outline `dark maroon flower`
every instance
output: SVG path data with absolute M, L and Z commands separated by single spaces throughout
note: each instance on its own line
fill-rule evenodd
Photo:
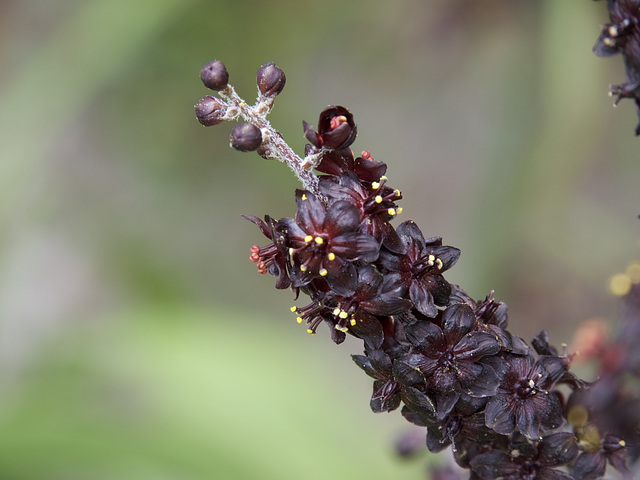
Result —
M 611 23 L 602 26 L 602 31 L 593 49 L 598 56 L 610 56 L 621 52 L 626 69 L 627 83 L 611 86 L 611 93 L 617 96 L 616 104 L 623 98 L 633 98 L 640 116 L 640 0 L 608 0 L 608 5 Z M 635 130 L 636 135 L 640 135 L 640 123 Z
M 298 287 L 309 284 L 314 278 L 324 278 L 337 295 L 348 296 L 355 292 L 357 284 L 357 272 L 353 262 L 357 260 L 372 262 L 377 259 L 379 246 L 377 241 L 371 236 L 359 232 L 360 216 L 355 206 L 345 201 L 333 202 L 326 211 L 322 202 L 309 192 L 296 190 L 296 199 L 298 207 L 295 220 L 291 218 L 282 218 L 277 225 L 277 230 L 284 236 L 286 245 L 294 265 L 291 275 L 294 286 Z
M 285 289 L 289 287 L 291 283 L 288 274 L 290 267 L 286 254 L 287 250 L 284 244 L 284 237 L 275 231 L 275 226 L 276 222 L 270 216 L 266 215 L 264 221 L 254 216 L 242 216 L 257 225 L 265 236 L 273 242 L 262 248 L 255 245 L 251 247 L 251 252 L 250 259 L 257 264 L 258 272 L 262 274 L 269 272 L 270 274 L 278 277 L 276 284 L 276 289 Z
M 429 317 L 434 317 L 438 314 L 436 306 L 447 306 L 451 292 L 451 286 L 441 274 L 456 264 L 460 254 L 460 250 L 456 248 L 442 245 L 442 240 L 439 236 L 425 240 L 418 226 L 412 221 L 406 221 L 397 227 L 396 231 L 404 247 L 406 254 L 400 255 L 391 252 L 381 251 L 379 260 L 384 267 L 391 271 L 400 273 L 404 284 L 417 310 Z
M 507 452 L 496 450 L 481 454 L 472 459 L 470 463 L 473 470 L 483 480 L 573 480 L 572 476 L 553 468 L 566 465 L 573 461 L 578 453 L 578 449 L 575 438 L 571 433 L 562 432 L 550 435 L 541 440 L 537 445 L 524 442 L 518 442 L 510 445 Z
M 420 376 L 413 373 L 414 379 L 409 379 L 413 372 L 406 372 L 404 364 L 400 366 L 383 351 L 379 349 L 369 349 L 365 355 L 352 355 L 353 361 L 370 376 L 375 379 L 373 389 L 373 393 L 370 404 L 373 412 L 377 413 L 395 410 L 399 406 L 401 401 L 414 412 L 419 412 L 424 416 L 432 416 L 435 411 L 434 404 L 425 393 L 411 385 L 419 382 Z
M 460 398 L 462 393 L 479 398 L 495 395 L 499 385 L 499 380 L 493 368 L 481 362 L 483 358 L 497 354 L 501 348 L 497 339 L 492 335 L 485 332 L 473 331 L 475 317 L 470 307 L 466 305 L 453 305 L 446 309 L 442 318 L 442 328 L 430 321 L 418 321 L 405 327 L 406 336 L 415 347 L 417 352 L 402 356 L 395 362 L 401 362 L 411 367 L 422 375 L 427 388 L 427 394 L 436 401 L 437 417 L 442 420 L 453 408 Z
M 632 479 L 631 474 L 625 463 L 627 455 L 626 448 L 626 443 L 621 439 L 612 435 L 608 434 L 601 440 L 598 435 L 595 442 L 582 442 L 584 450 L 578 457 L 573 468 L 573 475 L 576 480 L 595 480 L 605 474 L 607 460 L 615 468 L 622 473 L 625 479 Z
M 361 181 L 353 172 L 346 172 L 338 176 L 324 176 L 320 178 L 320 187 L 323 193 L 331 200 L 344 200 L 348 201 L 357 207 L 362 220 L 360 230 L 371 235 L 393 252 L 403 253 L 404 249 L 401 240 L 389 222 L 402 211 L 395 202 L 402 198 L 400 191 L 386 186 L 387 177 L 381 177 L 379 182 L 370 183 Z
M 387 316 L 400 313 L 410 308 L 411 302 L 401 296 L 402 289 L 399 283 L 399 276 L 393 274 L 383 275 L 370 265 L 357 266 L 357 286 L 354 293 L 347 297 L 335 297 L 338 304 L 333 312 L 337 320 L 335 328 L 345 332 L 349 330 L 364 340 L 366 344 L 374 348 L 379 348 L 383 340 L 383 330 L 380 322 L 375 316 Z
M 507 310 L 507 306 L 505 303 L 496 301 L 493 297 L 493 291 L 482 301 L 476 301 L 472 299 L 458 285 L 452 285 L 452 292 L 450 300 L 450 304 L 464 303 L 470 306 L 474 311 L 477 320 L 476 329 L 490 333 L 496 336 L 502 344 L 503 351 L 520 355 L 526 355 L 530 354 L 530 349 L 524 340 L 514 335 L 507 330 L 508 321 Z
M 561 403 L 557 395 L 551 391 L 555 384 L 566 372 L 567 364 L 563 358 L 551 356 L 541 356 L 536 360 L 530 356 L 505 355 L 505 361 L 492 363 L 501 380 L 497 394 L 488 401 L 485 413 L 486 417 L 486 425 L 501 434 L 507 435 L 513 433 L 517 427 L 520 432 L 532 441 L 540 438 L 541 428 L 545 427 L 551 429 L 559 427 L 563 423 Z
M 357 128 L 353 120 L 353 116 L 345 107 L 339 106 L 329 106 L 320 113 L 317 133 L 308 123 L 303 121 L 303 128 L 306 139 L 313 145 L 318 148 L 333 149 L 337 150 L 345 148 L 352 144 L 356 137 L 357 133 Z
M 367 182 L 379 182 L 382 176 L 386 173 L 387 165 L 383 162 L 374 160 L 368 151 L 361 152 L 361 156 L 354 159 L 354 155 L 352 151 L 346 148 L 341 150 L 329 150 L 323 151 L 321 160 L 316 169 L 322 173 L 338 176 L 347 172 L 352 172 L 361 180 Z M 313 149 L 312 146 L 308 145 L 304 155 L 310 154 Z

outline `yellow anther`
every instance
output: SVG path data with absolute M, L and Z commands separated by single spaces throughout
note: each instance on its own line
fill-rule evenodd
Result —
M 433 254 L 429 255 L 427 263 L 429 266 L 433 266 L 436 258 L 435 257 L 436 256 L 432 255 Z
M 341 308 L 337 307 L 332 311 L 334 312 L 332 312 L 334 316 L 338 316 L 339 315 L 341 310 L 339 309 Z
M 334 328 L 339 331 L 344 332 L 342 333 L 347 332 L 348 328 L 346 327 L 341 327 L 338 325 L 337 324 Z
M 319 271 L 319 275 L 324 277 L 325 276 L 328 274 L 328 271 L 324 268 Z
M 292 256 L 293 256 L 294 252 L 294 249 L 293 248 L 289 248 L 289 255 Z
M 612 277 L 609 284 L 609 288 L 612 293 L 617 296 L 623 296 L 627 294 L 630 290 L 632 284 L 631 279 L 628 275 L 624 274 L 617 274 Z
M 621 440 L 617 443 L 621 446 L 624 447 L 626 446 L 626 442 L 623 440 Z
M 383 201 L 382 197 L 379 195 L 378 194 L 375 198 L 375 202 L 379 204 L 380 203 Z
M 315 335 L 315 332 L 311 329 L 307 329 L 307 333 L 312 334 L 310 335 Z
M 380 181 L 382 181 L 380 182 L 388 180 L 388 177 L 387 177 L 383 175 L 383 176 L 380 177 Z
M 306 200 L 309 198 L 305 195 L 307 194 L 303 194 L 301 198 L 304 202 Z
M 378 182 L 372 182 L 372 184 L 371 185 L 374 190 L 378 190 L 376 189 L 380 188 L 380 183 Z
M 342 319 L 346 319 L 348 317 L 348 313 L 343 310 L 339 313 L 339 317 Z
M 603 42 L 606 46 L 610 47 L 614 47 L 616 43 L 615 42 L 614 40 L 608 37 L 603 38 Z
M 441 259 L 437 258 L 435 264 L 436 262 L 436 265 L 438 269 L 442 269 L 443 267 L 443 261 L 442 263 Z
M 614 25 L 613 25 L 609 27 L 608 32 L 611 37 L 617 37 L 619 34 L 617 27 Z
M 331 261 L 335 260 L 336 257 L 334 253 L 332 252 L 330 252 L 328 256 L 328 259 Z
M 307 271 L 308 268 L 304 265 L 301 265 L 300 268 L 301 271 L 303 272 Z
M 402 206 L 401 208 L 400 206 L 397 210 L 397 214 L 402 214 L 403 210 Z
M 320 245 L 324 243 L 324 242 L 323 238 L 319 237 L 315 237 L 315 242 Z
M 297 307 L 296 306 L 292 306 L 291 308 L 290 306 L 290 311 L 293 313 L 295 313 L 297 309 Z
M 401 196 L 402 195 L 400 190 L 399 189 L 395 189 L 394 193 L 398 196 Z
M 312 241 L 313 240 L 313 236 L 311 235 L 307 235 L 304 239 L 305 242 L 308 243 Z
M 355 319 L 351 319 L 350 323 L 353 327 L 354 326 L 356 325 L 356 321 Z
M 396 210 L 393 208 L 389 208 L 387 211 L 387 213 L 391 216 L 395 216 L 396 214 Z
M 300 324 L 303 322 L 303 318 L 298 316 L 296 319 L 297 323 Z

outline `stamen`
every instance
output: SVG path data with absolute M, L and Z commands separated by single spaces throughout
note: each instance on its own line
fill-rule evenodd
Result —
M 379 189 L 381 185 L 379 182 L 372 182 L 371 187 L 375 190 Z
M 328 259 L 331 261 L 335 260 L 336 257 L 334 253 L 332 252 L 331 251 L 328 255 Z
M 378 194 L 375 198 L 375 202 L 379 204 L 380 203 L 383 201 L 382 197 L 379 195 Z
M 325 276 L 329 273 L 328 272 L 326 269 L 322 268 L 319 272 L 319 275 L 324 277 Z
M 308 243 L 312 241 L 313 240 L 313 236 L 312 235 L 308 235 L 304 238 L 304 242 Z
M 319 237 L 315 237 L 315 242 L 320 245 L 324 243 L 324 242 L 323 238 Z

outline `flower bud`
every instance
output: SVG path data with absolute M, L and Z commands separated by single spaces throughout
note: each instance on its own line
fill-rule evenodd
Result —
M 218 98 L 213 96 L 205 96 L 194 106 L 197 119 L 203 126 L 211 126 L 216 125 L 222 122 L 227 109 L 227 104 Z
M 267 97 L 274 97 L 283 91 L 286 81 L 286 77 L 283 71 L 272 62 L 267 62 L 258 69 L 256 79 L 258 88 L 261 94 Z
M 217 91 L 224 89 L 227 85 L 229 79 L 229 75 L 224 63 L 218 60 L 210 62 L 203 66 L 200 72 L 200 77 L 204 85 L 208 88 Z
M 262 143 L 262 135 L 260 129 L 252 124 L 248 123 L 243 123 L 236 125 L 231 134 L 230 141 L 231 146 L 238 151 L 245 152 L 257 150 Z

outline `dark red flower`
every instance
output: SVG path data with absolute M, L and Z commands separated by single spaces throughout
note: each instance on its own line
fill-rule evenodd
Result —
M 402 211 L 395 202 L 402 198 L 400 191 L 386 186 L 387 177 L 381 177 L 379 182 L 363 182 L 352 172 L 346 172 L 338 176 L 324 176 L 320 178 L 320 187 L 323 193 L 332 201 L 341 200 L 349 201 L 358 208 L 362 220 L 360 228 L 362 232 L 371 235 L 393 252 L 402 253 L 404 249 L 401 240 L 389 222 Z
M 290 265 L 287 258 L 287 250 L 284 244 L 284 237 L 276 232 L 275 227 L 276 221 L 266 214 L 264 221 L 254 216 L 242 216 L 257 225 L 265 236 L 273 242 L 262 248 L 255 245 L 251 247 L 251 252 L 250 259 L 257 264 L 259 273 L 264 274 L 268 272 L 272 275 L 277 276 L 276 288 L 281 289 L 285 289 L 289 287 L 291 283 L 288 273 L 290 269 Z
M 429 321 L 417 321 L 405 327 L 406 336 L 418 352 L 405 355 L 396 360 L 409 366 L 422 375 L 427 389 L 427 394 L 436 401 L 437 417 L 442 420 L 451 411 L 463 393 L 473 397 L 487 397 L 495 394 L 499 385 L 499 380 L 493 368 L 481 362 L 483 358 L 497 354 L 501 348 L 500 344 L 494 336 L 485 332 L 474 331 L 475 317 L 470 307 L 466 305 L 452 305 L 444 311 L 442 319 L 442 328 Z
M 425 240 L 418 226 L 412 221 L 406 221 L 397 227 L 396 231 L 404 247 L 405 254 L 398 254 L 382 250 L 379 259 L 382 265 L 389 270 L 401 274 L 403 283 L 409 294 L 417 310 L 429 317 L 434 317 L 438 314 L 436 306 L 447 306 L 451 292 L 451 286 L 444 278 L 442 274 L 456 263 L 460 255 L 460 250 L 456 248 L 442 245 L 442 240 L 439 236 Z
M 621 53 L 623 58 L 626 70 L 627 82 L 619 85 L 613 85 L 610 92 L 617 97 L 616 104 L 623 98 L 633 98 L 640 116 L 640 0 L 608 0 L 608 5 L 611 23 L 602 26 L 602 31 L 593 49 L 594 53 L 600 56 L 609 56 Z M 640 123 L 635 130 L 636 135 L 640 135 Z
M 542 427 L 551 429 L 556 428 L 563 424 L 562 407 L 558 396 L 551 390 L 559 379 L 563 376 L 567 369 L 567 364 L 563 358 L 552 356 L 541 356 L 537 360 L 530 356 L 505 355 L 505 361 L 492 363 L 501 379 L 500 385 L 496 395 L 489 400 L 485 413 L 487 426 L 494 429 L 498 433 L 506 435 L 513 433 L 516 428 L 524 435 L 531 440 L 539 440 Z
M 283 218 L 277 222 L 277 231 L 284 236 L 284 242 L 293 263 L 291 277 L 294 287 L 300 287 L 308 284 L 315 278 L 324 278 L 336 294 L 344 296 L 352 295 L 356 291 L 357 281 L 357 272 L 353 262 L 357 260 L 372 262 L 378 258 L 379 243 L 371 236 L 359 232 L 360 216 L 355 206 L 345 201 L 333 202 L 326 211 L 323 203 L 308 191 L 296 190 L 297 209 L 296 218 Z
M 341 150 L 328 150 L 322 151 L 322 158 L 316 169 L 322 173 L 338 176 L 347 172 L 353 172 L 361 180 L 367 182 L 378 182 L 386 172 L 388 166 L 383 162 L 374 160 L 368 151 L 362 151 L 361 156 L 354 159 L 354 155 L 352 151 L 346 148 Z M 306 146 L 310 148 L 305 149 L 305 155 L 308 155 L 314 148 L 310 145 Z
M 335 149 L 337 150 L 345 148 L 352 144 L 356 137 L 357 133 L 357 128 L 353 120 L 353 116 L 345 107 L 339 106 L 329 106 L 320 113 L 317 133 L 308 123 L 303 121 L 303 127 L 305 136 L 309 142 L 318 148 Z
M 481 454 L 472 459 L 470 463 L 473 470 L 483 480 L 573 480 L 572 476 L 553 468 L 566 465 L 573 461 L 576 457 L 578 450 L 576 439 L 572 434 L 565 432 L 549 435 L 536 444 L 531 444 L 527 442 L 515 442 L 510 445 L 507 452 L 496 450 Z

